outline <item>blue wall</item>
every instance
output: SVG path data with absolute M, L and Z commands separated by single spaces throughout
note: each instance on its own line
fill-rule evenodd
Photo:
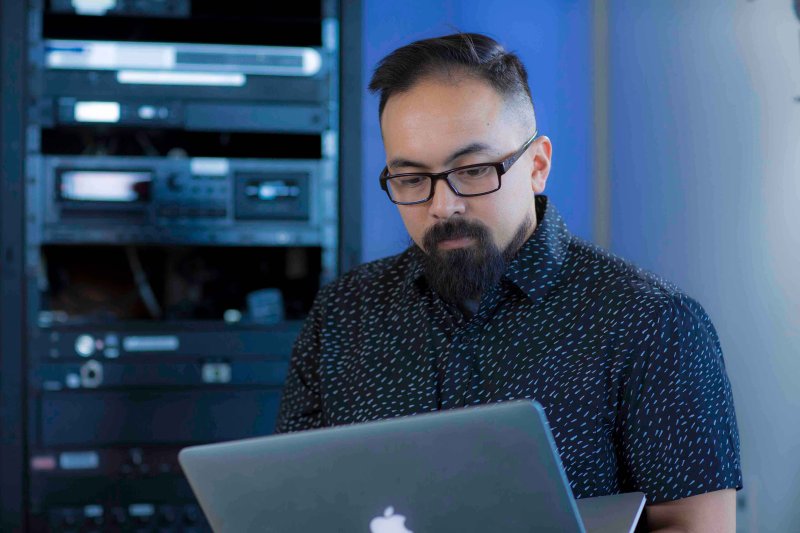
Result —
M 564 215 L 571 230 L 586 238 L 591 238 L 593 216 L 591 172 L 592 168 L 591 17 L 589 0 L 539 1 L 506 1 L 447 0 L 436 2 L 421 0 L 390 2 L 367 0 L 364 4 L 363 37 L 365 85 L 378 61 L 393 50 L 414 40 L 461 31 L 486 33 L 520 55 L 529 72 L 529 79 L 537 112 L 539 132 L 552 138 L 554 147 L 553 168 L 546 191 Z M 377 98 L 369 94 L 364 86 L 363 109 L 364 150 L 362 163 L 364 171 L 362 195 L 363 245 L 362 260 L 366 262 L 402 251 L 410 242 L 397 210 L 379 187 L 377 177 L 386 163 L 377 116 Z

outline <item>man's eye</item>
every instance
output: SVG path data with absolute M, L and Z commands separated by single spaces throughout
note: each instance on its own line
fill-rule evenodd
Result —
M 479 167 L 461 170 L 456 172 L 456 176 L 459 178 L 467 178 L 472 179 L 481 178 L 487 176 L 491 167 L 483 166 L 484 167 Z
M 415 176 L 413 177 L 396 178 L 396 182 L 403 187 L 410 188 L 419 186 L 423 184 L 426 178 L 421 176 Z

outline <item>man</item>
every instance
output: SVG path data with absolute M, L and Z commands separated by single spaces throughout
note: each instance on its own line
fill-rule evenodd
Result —
M 648 496 L 646 519 L 651 530 L 735 531 L 735 490 L 741 487 L 738 434 L 730 388 L 716 332 L 701 306 L 667 283 L 571 235 L 554 206 L 542 195 L 551 169 L 551 140 L 536 134 L 536 121 L 525 69 L 517 58 L 490 38 L 475 34 L 459 34 L 412 43 L 388 55 L 376 69 L 369 88 L 380 95 L 379 115 L 388 163 L 379 182 L 398 209 L 414 244 L 400 255 L 363 265 L 322 290 L 297 341 L 279 415 L 277 431 L 292 431 L 521 398 L 534 398 L 544 406 L 574 495 L 578 498 L 639 490 Z

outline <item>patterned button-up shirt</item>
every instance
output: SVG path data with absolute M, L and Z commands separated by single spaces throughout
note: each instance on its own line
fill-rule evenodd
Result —
M 717 334 L 702 306 L 670 284 L 572 235 L 553 205 L 538 196 L 538 227 L 509 265 L 499 284 L 484 293 L 475 314 L 464 315 L 456 306 L 448 305 L 426 285 L 420 251 L 415 245 L 399 255 L 360 266 L 321 290 L 295 346 L 276 429 L 282 432 L 367 421 L 513 399 L 534 399 L 543 405 L 575 498 L 642 490 L 651 504 L 727 488 L 742 488 L 739 439 L 731 391 Z

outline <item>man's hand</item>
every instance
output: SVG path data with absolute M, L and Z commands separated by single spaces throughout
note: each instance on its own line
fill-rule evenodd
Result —
M 736 528 L 736 491 L 732 489 L 726 489 L 657 504 L 647 505 L 645 509 L 647 524 L 650 531 L 662 533 L 682 532 L 687 533 L 734 533 Z

